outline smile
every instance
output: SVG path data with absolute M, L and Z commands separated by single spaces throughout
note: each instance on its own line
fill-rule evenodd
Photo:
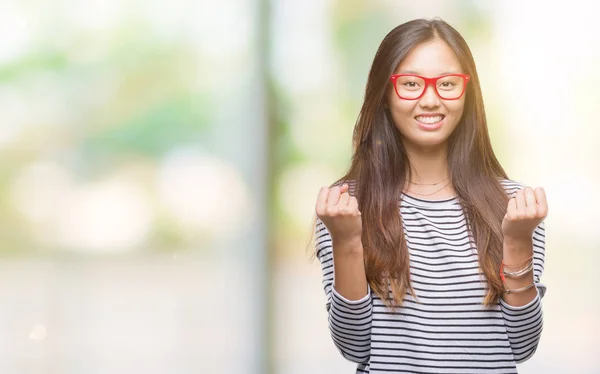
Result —
M 416 120 L 421 123 L 428 124 L 434 124 L 440 122 L 444 119 L 445 115 L 441 115 L 429 116 L 420 115 L 415 117 Z

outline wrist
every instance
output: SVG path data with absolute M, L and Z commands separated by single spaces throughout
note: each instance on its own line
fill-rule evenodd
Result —
M 528 243 L 532 241 L 534 236 L 530 235 L 532 236 L 504 236 L 504 242 L 507 243 L 511 244 L 513 243 L 517 244 L 524 243 Z
M 533 254 L 533 239 L 521 239 L 505 238 L 503 248 L 503 262 L 506 264 L 514 264 L 519 263 L 532 256 Z
M 360 237 L 354 237 L 350 238 L 340 239 L 332 238 L 332 245 L 334 254 L 357 254 L 362 256 L 363 250 L 362 242 Z
M 504 252 L 520 251 L 524 248 L 533 248 L 533 237 L 526 238 L 518 237 L 511 237 L 505 236 L 503 242 L 503 246 Z

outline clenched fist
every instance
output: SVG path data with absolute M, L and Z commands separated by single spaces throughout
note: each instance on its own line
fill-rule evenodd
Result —
M 340 187 L 335 186 L 331 188 L 326 187 L 322 187 L 319 193 L 316 205 L 316 214 L 326 226 L 332 238 L 332 242 L 343 243 L 360 242 L 362 231 L 362 223 L 361 216 L 356 198 L 352 196 L 348 193 L 348 185 L 345 184 Z
M 548 210 L 546 198 L 544 189 L 539 187 L 534 190 L 530 187 L 526 187 L 517 192 L 509 201 L 506 214 L 502 223 L 502 230 L 505 238 L 520 240 L 526 240 L 531 238 L 535 229 L 544 219 L 547 215 Z

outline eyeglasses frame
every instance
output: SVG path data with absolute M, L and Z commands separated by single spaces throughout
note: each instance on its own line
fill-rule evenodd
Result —
M 424 96 L 428 86 L 432 85 L 436 94 L 440 99 L 445 100 L 457 100 L 461 98 L 464 94 L 466 90 L 467 85 L 470 80 L 470 75 L 466 74 L 446 74 L 441 76 L 435 77 L 430 78 L 414 74 L 395 74 L 390 76 L 390 80 L 392 81 L 395 91 L 398 97 L 403 100 L 417 100 Z M 409 76 L 416 77 L 421 79 L 425 82 L 425 86 L 422 92 L 418 97 L 414 98 L 405 98 L 401 96 L 398 91 L 396 82 L 398 78 L 403 76 Z M 458 76 L 463 78 L 464 84 L 463 89 L 461 93 L 457 98 L 451 99 L 445 99 L 440 95 L 436 84 L 438 80 L 449 76 Z

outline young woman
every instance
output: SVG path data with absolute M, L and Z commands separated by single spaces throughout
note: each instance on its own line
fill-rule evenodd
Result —
M 494 155 L 489 138 L 480 85 L 473 57 L 463 37 L 443 20 L 412 20 L 395 28 L 384 38 L 375 56 L 368 78 L 364 101 L 354 130 L 352 163 L 347 173 L 330 188 L 323 187 L 317 197 L 316 254 L 321 263 L 330 330 L 334 343 L 345 358 L 356 363 L 358 373 L 516 373 L 516 365 L 534 355 L 542 330 L 542 298 L 547 288 L 539 283 L 544 267 L 546 200 L 543 188 L 532 189 L 510 180 Z

